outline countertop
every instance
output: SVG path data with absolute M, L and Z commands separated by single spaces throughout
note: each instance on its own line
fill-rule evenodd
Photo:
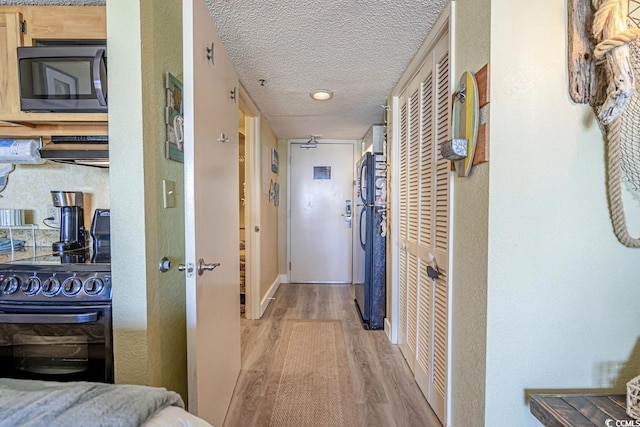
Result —
M 569 394 L 539 394 L 531 396 L 530 407 L 531 412 L 545 427 L 563 427 L 570 426 L 593 427 L 600 427 L 620 425 L 636 425 L 634 420 L 626 414 L 626 395 Z M 615 421 L 623 421 L 629 424 L 616 424 Z
M 0 251 L 0 264 L 7 264 L 12 262 L 17 261 L 28 259 L 36 257 L 48 256 L 53 254 L 53 249 L 49 246 L 42 246 L 34 247 L 28 246 L 23 248 L 12 250 Z

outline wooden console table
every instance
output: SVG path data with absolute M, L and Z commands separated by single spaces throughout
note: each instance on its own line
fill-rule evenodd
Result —
M 530 405 L 530 412 L 546 427 L 566 427 L 570 426 L 587 427 L 599 427 L 616 426 L 615 421 L 622 420 L 635 421 L 626 414 L 626 395 L 609 395 L 567 394 L 547 395 L 539 394 L 531 396 Z M 607 425 L 607 420 L 614 420 L 610 421 Z

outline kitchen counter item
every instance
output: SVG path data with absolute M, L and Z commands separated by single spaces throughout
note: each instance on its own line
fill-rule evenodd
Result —
M 24 248 L 25 241 L 21 240 L 1 238 L 0 239 L 0 251 L 12 250 Z
M 80 249 L 85 247 L 85 233 L 83 207 L 84 207 L 84 198 L 82 192 L 70 191 L 51 191 L 52 200 L 55 207 L 60 208 L 60 240 L 52 244 L 53 252 L 60 253 Z
M 4 227 L 13 226 L 20 226 L 24 224 L 25 220 L 25 211 L 22 209 L 0 209 L 0 226 L 6 226 Z

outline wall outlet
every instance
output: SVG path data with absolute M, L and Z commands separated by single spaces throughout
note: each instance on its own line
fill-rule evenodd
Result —
M 48 205 L 47 208 L 47 218 L 52 218 L 51 220 L 47 221 L 48 224 L 52 226 L 60 226 L 60 209 L 52 205 Z

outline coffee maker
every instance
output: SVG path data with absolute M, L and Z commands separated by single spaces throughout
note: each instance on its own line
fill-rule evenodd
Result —
M 83 192 L 57 191 L 51 191 L 52 198 L 54 207 L 60 208 L 60 241 L 53 243 L 52 246 L 53 251 L 60 254 L 70 251 L 84 248 L 85 244 L 85 233 L 83 209 Z
M 96 263 L 109 263 L 111 255 L 110 248 L 110 209 L 95 209 L 90 231 L 91 239 L 93 244 L 93 248 L 91 262 Z

